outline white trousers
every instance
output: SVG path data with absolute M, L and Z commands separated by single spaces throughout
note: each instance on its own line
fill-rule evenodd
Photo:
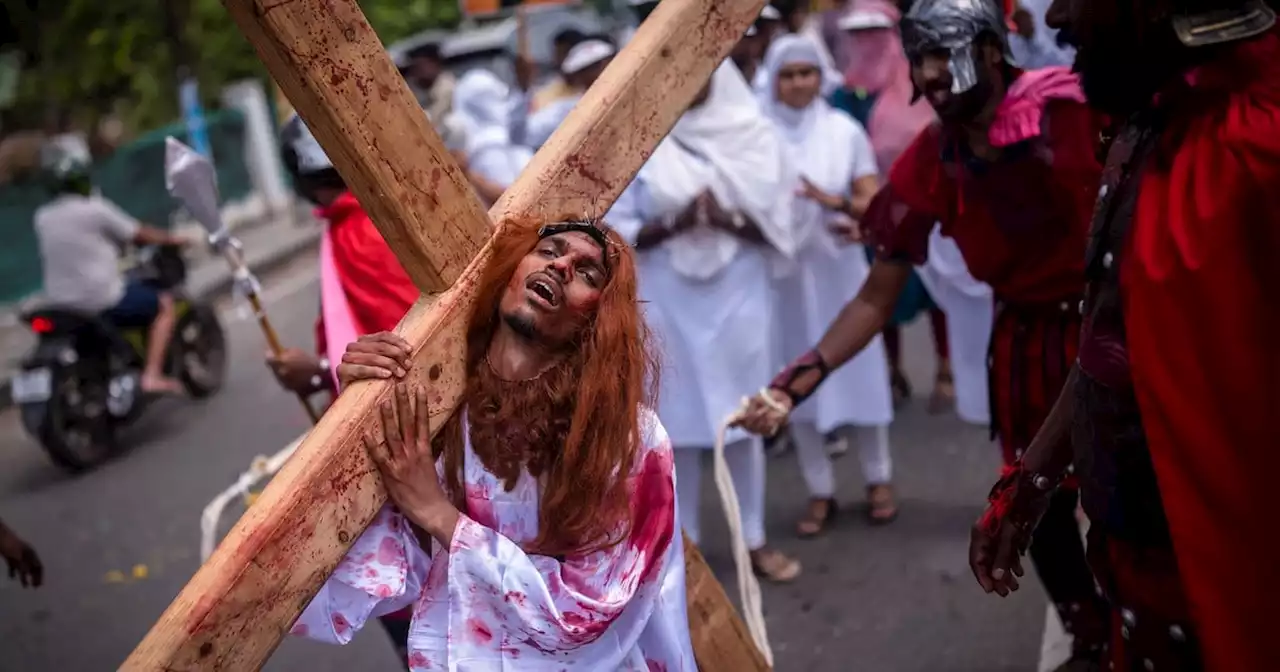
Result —
M 793 422 L 790 427 L 791 436 L 800 464 L 802 474 L 812 499 L 824 499 L 834 497 L 836 489 L 832 460 L 826 448 L 826 439 L 812 422 Z M 856 444 L 865 482 L 868 486 L 889 484 L 892 478 L 892 462 L 889 443 L 889 429 L 887 425 L 870 427 L 846 427 L 836 430 Z
M 757 550 L 765 545 L 764 519 L 765 463 L 762 440 L 752 437 L 728 444 L 725 448 L 725 457 L 738 498 L 741 517 L 741 527 L 748 550 Z M 677 483 L 676 496 L 682 527 L 694 543 L 700 543 L 700 502 L 702 475 L 702 460 L 710 455 L 711 450 L 691 448 L 677 448 L 674 452 Z

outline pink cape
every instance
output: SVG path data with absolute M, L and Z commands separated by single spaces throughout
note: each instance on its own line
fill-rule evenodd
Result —
M 326 227 L 322 236 L 320 250 L 321 308 L 325 340 L 325 355 L 329 360 L 332 374 L 337 381 L 337 367 L 348 345 L 356 340 L 359 336 L 354 317 L 346 296 L 334 256 L 332 235 L 329 227 Z

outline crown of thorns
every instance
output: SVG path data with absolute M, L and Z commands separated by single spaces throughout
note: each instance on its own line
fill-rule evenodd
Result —
M 610 240 L 600 220 L 583 219 L 545 224 L 538 231 L 538 238 L 542 239 L 562 233 L 573 232 L 580 232 L 587 235 L 600 246 L 605 253 L 604 258 L 607 267 L 617 254 L 616 243 Z

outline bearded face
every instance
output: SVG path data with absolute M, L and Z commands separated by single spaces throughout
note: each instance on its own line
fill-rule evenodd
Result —
M 1091 105 L 1104 112 L 1120 116 L 1126 115 L 1149 103 L 1164 82 L 1159 75 L 1161 54 L 1169 54 L 1177 41 L 1171 28 L 1163 22 L 1148 21 L 1140 0 L 1054 0 L 1046 15 L 1046 23 L 1059 31 L 1059 42 L 1076 48 L 1075 71 L 1080 74 L 1084 91 Z
M 609 276 L 605 265 L 601 246 L 587 233 L 570 231 L 555 234 L 539 240 L 534 249 L 524 256 L 514 271 L 500 301 L 499 314 L 504 323 L 520 336 L 551 350 L 563 349 L 575 344 L 581 331 L 593 318 Z
M 953 123 L 965 123 L 976 117 L 987 106 L 995 92 L 1003 61 L 1003 52 L 988 39 L 979 38 L 971 47 L 975 78 L 972 86 L 960 93 L 954 92 L 953 58 L 971 58 L 967 55 L 956 55 L 946 48 L 931 48 L 912 55 L 911 75 L 914 86 L 929 103 L 944 122 Z

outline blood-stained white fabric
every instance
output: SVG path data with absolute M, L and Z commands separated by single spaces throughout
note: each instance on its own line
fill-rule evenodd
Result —
M 583 556 L 546 557 L 522 550 L 537 536 L 539 483 L 526 472 L 510 492 L 482 465 L 467 442 L 464 472 L 468 509 L 459 519 L 451 548 L 424 551 L 405 518 L 388 505 L 354 545 L 292 629 L 292 635 L 343 645 L 372 618 L 413 606 L 408 642 L 410 670 L 489 671 L 495 670 L 600 671 L 696 670 L 687 623 L 683 554 L 674 494 L 673 454 L 664 429 L 652 412 L 646 411 L 642 423 L 644 445 L 630 471 L 632 526 L 629 536 L 613 548 Z

